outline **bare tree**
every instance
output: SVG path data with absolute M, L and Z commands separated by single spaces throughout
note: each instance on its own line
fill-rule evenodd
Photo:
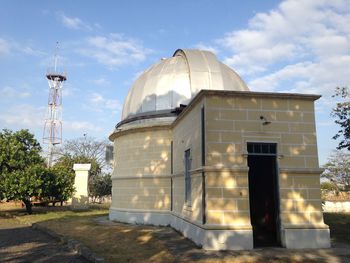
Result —
M 338 187 L 338 189 L 345 191 L 349 191 L 350 189 L 350 154 L 347 153 L 342 151 L 334 151 L 332 155 L 328 158 L 328 162 L 324 165 L 325 170 L 321 176 L 321 177 L 326 178 L 328 179 Z
M 110 143 L 108 140 L 104 140 L 100 141 L 92 137 L 89 137 L 84 134 L 85 136 L 74 139 L 65 141 L 61 147 L 58 150 L 59 155 L 68 155 L 72 157 L 84 157 L 96 161 L 100 168 L 105 171 L 111 171 L 111 165 L 106 162 L 105 157 L 106 147 L 110 145 Z

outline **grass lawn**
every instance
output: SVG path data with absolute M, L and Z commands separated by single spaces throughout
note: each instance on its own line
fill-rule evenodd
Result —
M 112 226 L 96 224 L 92 219 L 101 216 L 107 216 L 108 212 L 108 208 L 97 205 L 93 206 L 91 210 L 75 212 L 66 207 L 33 207 L 33 215 L 28 215 L 25 211 L 25 209 L 13 203 L 0 203 L 0 228 L 2 220 L 6 227 L 12 227 L 8 224 L 11 220 L 13 225 L 38 223 L 54 231 L 59 234 L 70 237 L 79 241 L 94 251 L 96 254 L 101 255 L 109 262 L 174 262 L 174 258 L 163 244 L 152 236 L 157 227 L 121 224 Z M 9 219 L 11 216 L 16 218 Z
M 329 225 L 330 229 L 331 237 L 332 242 L 336 242 L 345 243 L 350 245 L 350 213 L 324 213 L 324 220 L 327 225 Z
M 81 242 L 93 250 L 96 254 L 101 255 L 109 262 L 173 262 L 174 258 L 163 244 L 152 235 L 156 227 L 123 224 L 111 225 L 100 225 L 95 223 L 92 216 L 85 216 L 72 218 L 72 217 L 61 218 L 57 220 L 53 220 L 41 222 L 40 224 L 60 234 L 71 237 Z
M 90 215 L 83 217 L 67 217 L 54 220 L 43 221 L 40 224 L 63 235 L 68 236 L 80 241 L 99 255 L 103 256 L 107 262 L 145 262 L 160 263 L 185 262 L 208 263 L 258 263 L 262 262 L 271 263 L 315 263 L 338 262 L 336 257 L 332 253 L 327 251 L 307 250 L 301 250 L 297 251 L 284 249 L 280 250 L 263 249 L 251 251 L 207 252 L 193 246 L 183 253 L 183 255 L 178 255 L 169 249 L 166 240 L 159 239 L 155 233 L 159 229 L 157 227 L 116 223 L 112 225 L 106 225 L 96 224 L 93 219 L 95 215 Z
M 80 217 L 92 216 L 105 215 L 108 213 L 108 209 L 105 207 L 101 207 L 95 206 L 95 208 L 85 211 L 78 212 L 72 211 L 66 206 L 58 206 L 54 207 L 50 206 L 46 207 L 33 207 L 33 214 L 29 215 L 24 208 L 21 207 L 20 203 L 0 203 L 0 217 L 3 218 L 16 217 L 16 221 L 12 221 L 15 223 L 26 224 L 31 224 L 51 220 L 56 220 L 61 218 Z
M 74 212 L 65 207 L 33 208 L 33 215 L 27 215 L 23 209 L 5 207 L 0 204 L 0 225 L 3 218 L 9 221 L 9 216 L 16 216 L 16 219 L 12 219 L 12 222 L 16 221 L 22 223 L 38 223 L 62 235 L 70 237 L 78 240 L 91 249 L 97 254 L 103 256 L 107 262 L 179 262 L 188 262 L 209 263 L 230 262 L 241 263 L 245 262 L 256 263 L 260 262 L 279 263 L 285 262 L 292 263 L 306 262 L 310 263 L 323 262 L 341 262 L 330 250 L 298 250 L 276 249 L 257 249 L 249 251 L 207 252 L 192 245 L 185 249 L 182 254 L 173 249 L 170 249 L 169 244 L 165 238 L 161 238 L 157 235 L 158 227 L 123 224 L 119 223 L 107 224 L 99 224 L 95 222 L 96 217 L 105 216 L 108 214 L 108 208 L 95 207 L 85 212 Z M 325 216 L 325 222 L 330 225 L 331 231 L 332 241 L 346 243 L 350 245 L 350 214 L 333 214 L 327 213 Z M 180 241 L 179 245 L 184 245 L 185 241 Z M 175 238 L 182 236 L 174 234 Z

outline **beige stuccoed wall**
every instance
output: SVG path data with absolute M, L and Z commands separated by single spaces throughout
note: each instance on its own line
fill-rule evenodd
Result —
M 111 209 L 111 218 L 116 218 L 122 221 L 161 224 L 170 224 L 190 238 L 210 249 L 233 249 L 252 248 L 253 242 L 250 218 L 247 155 L 246 142 L 273 142 L 278 144 L 278 165 L 281 223 L 282 228 L 281 237 L 283 245 L 291 248 L 314 247 L 329 247 L 329 234 L 327 227 L 323 222 L 321 207 L 318 164 L 314 112 L 313 100 L 318 97 L 296 96 L 288 97 L 284 95 L 273 94 L 237 93 L 224 93 L 220 96 L 208 93 L 194 99 L 172 125 L 161 127 L 137 127 L 131 131 L 125 130 L 114 135 L 115 165 L 113 176 L 113 197 Z M 191 165 L 192 199 L 190 204 L 185 204 L 184 151 L 191 148 Z M 205 167 L 202 166 L 201 132 L 201 110 L 203 106 L 205 111 Z M 265 116 L 271 124 L 263 126 L 259 116 Z M 205 186 L 205 211 L 202 210 L 203 182 Z M 243 236 L 246 244 L 239 248 L 234 246 L 242 241 Z M 171 141 L 173 141 L 173 165 L 171 165 Z M 214 234 L 218 234 L 218 239 L 204 239 Z M 173 195 L 173 201 L 171 206 L 171 191 Z M 231 241 L 222 241 L 229 237 Z
M 202 173 L 196 170 L 202 167 L 201 160 L 201 110 L 203 103 L 198 103 L 182 118 L 176 122 L 173 128 L 173 175 L 174 173 L 173 182 L 173 213 L 183 218 L 189 219 L 197 223 L 201 223 L 202 213 Z M 184 153 L 187 149 L 191 149 L 191 204 L 185 204 L 185 197 L 184 162 Z
M 252 97 L 244 96 L 240 97 L 208 96 L 205 101 L 206 117 L 206 165 L 219 169 L 226 168 L 228 172 L 217 172 L 213 174 L 208 173 L 208 220 L 213 223 L 220 224 L 225 224 L 249 223 L 249 207 L 248 172 L 236 172 L 247 165 L 247 153 L 246 146 L 247 142 L 274 142 L 278 144 L 278 157 L 280 192 L 280 205 L 282 226 L 301 225 L 311 225 L 318 226 L 323 225 L 321 205 L 319 175 L 321 171 L 318 167 L 315 120 L 314 115 L 314 104 L 313 100 L 293 98 Z M 271 124 L 263 126 L 259 116 L 265 116 Z
M 285 227 L 297 224 L 300 225 L 310 225 L 319 226 L 323 224 L 322 204 L 321 199 L 319 175 L 318 173 L 303 171 L 294 171 L 291 169 L 281 169 L 280 174 L 281 218 L 282 222 Z
M 146 128 L 130 131 L 124 131 L 122 135 L 116 137 L 114 141 L 115 156 L 114 165 L 114 169 L 112 177 L 113 188 L 112 197 L 112 203 L 111 207 L 115 209 L 129 209 L 152 210 L 170 210 L 170 163 L 171 159 L 170 154 L 172 135 L 169 125 L 164 127 L 151 130 Z
M 151 210 L 170 210 L 170 178 L 161 178 L 146 178 L 142 179 L 138 178 L 120 179 L 115 179 L 112 181 L 113 185 L 112 200 L 112 208 L 130 209 Z
M 140 131 L 127 131 L 125 132 L 114 140 L 114 147 L 115 151 L 114 158 L 114 164 L 115 168 L 112 177 L 123 176 L 132 176 L 130 177 L 148 175 L 170 175 L 170 146 L 172 138 L 172 134 L 169 127 L 151 129 L 152 127 L 148 129 L 140 129 Z
M 202 217 L 202 180 L 201 173 L 191 173 L 191 195 L 192 199 L 190 204 L 185 204 L 185 187 L 184 176 L 173 176 L 173 209 L 172 213 L 178 216 L 192 221 L 198 224 L 202 223 L 201 219 Z
M 243 172 L 238 170 L 228 169 L 223 169 L 220 171 L 212 171 L 206 173 L 206 191 L 207 213 L 207 223 L 213 225 L 217 225 L 234 226 L 238 228 L 250 228 L 249 196 L 247 171 Z
M 279 153 L 284 155 L 284 158 L 280 160 L 280 167 L 318 168 L 315 121 L 313 101 L 292 99 L 235 97 L 228 98 L 215 96 L 213 97 L 208 97 L 206 102 L 207 154 L 208 165 L 222 166 L 245 165 L 246 161 L 242 155 L 244 153 L 247 141 L 261 140 L 278 142 L 279 147 Z M 259 116 L 265 116 L 272 124 L 263 126 Z
M 192 108 L 188 112 L 184 117 L 178 120 L 175 124 L 173 128 L 173 173 L 175 174 L 184 173 L 184 153 L 187 149 L 191 149 L 191 169 L 193 170 L 197 169 L 201 167 L 201 109 L 204 102 L 198 103 Z
M 143 129 L 124 134 L 115 139 L 115 160 L 116 168 L 113 175 L 113 197 L 112 208 L 170 210 L 171 194 L 170 184 L 171 164 L 170 144 L 173 139 L 173 213 L 200 224 L 202 216 L 202 171 L 204 171 L 206 188 L 206 225 L 250 227 L 247 155 L 246 146 L 247 142 L 274 142 L 278 144 L 278 155 L 281 221 L 283 226 L 297 225 L 322 225 L 323 221 L 321 207 L 317 150 L 313 100 L 283 98 L 224 96 L 204 96 L 170 127 L 152 130 Z M 185 204 L 184 196 L 184 151 L 191 148 L 192 204 Z M 205 146 L 206 160 L 205 169 L 201 170 L 201 107 L 205 108 Z M 271 124 L 263 126 L 259 116 L 265 116 Z

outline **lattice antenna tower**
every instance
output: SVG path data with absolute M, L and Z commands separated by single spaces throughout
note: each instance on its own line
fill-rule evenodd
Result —
M 58 70 L 59 46 L 57 41 L 54 57 L 53 66 L 54 67 L 48 68 L 46 76 L 49 86 L 48 105 L 47 112 L 44 124 L 43 139 L 43 144 L 48 144 L 47 153 L 47 163 L 48 167 L 52 166 L 53 162 L 53 157 L 55 153 L 55 146 L 62 143 L 62 92 L 63 84 L 67 79 L 66 74 Z

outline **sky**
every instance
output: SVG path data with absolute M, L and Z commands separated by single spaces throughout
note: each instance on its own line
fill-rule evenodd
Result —
M 332 97 L 335 87 L 350 86 L 350 0 L 287 0 L 283 1 L 271 0 L 266 1 L 196 0 L 113 1 L 81 0 L 39 1 L 1 0 L 0 16 L 0 129 L 6 128 L 14 130 L 26 128 L 41 142 L 48 97 L 48 84 L 45 76 L 48 68 L 52 67 L 57 42 L 59 42 L 58 69 L 68 75 L 63 87 L 63 140 L 81 137 L 86 134 L 99 140 L 106 139 L 120 119 L 123 102 L 132 83 L 143 71 L 163 57 L 171 57 L 177 48 L 197 48 L 213 51 L 220 60 L 235 70 L 247 84 L 250 89 L 256 91 L 307 93 L 323 95 L 316 103 L 316 119 L 320 164 L 325 163 L 329 154 L 337 147 L 337 142 L 331 138 L 339 130 L 330 114 L 336 102 Z

